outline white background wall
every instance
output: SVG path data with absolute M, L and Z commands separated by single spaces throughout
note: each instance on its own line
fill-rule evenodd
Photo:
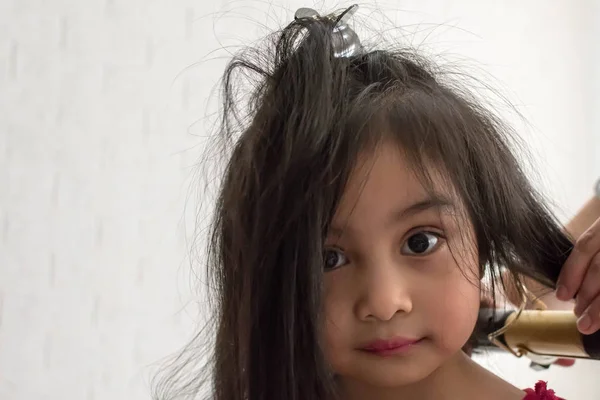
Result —
M 148 380 L 157 361 L 182 345 L 191 334 L 197 311 L 188 255 L 195 203 L 194 164 L 200 157 L 207 123 L 202 119 L 215 105 L 207 100 L 225 65 L 227 52 L 208 53 L 224 46 L 246 44 L 266 32 L 261 23 L 272 29 L 290 20 L 296 7 L 313 5 L 312 1 L 101 0 L 0 0 L 0 400 L 148 399 Z M 600 172 L 600 116 L 600 49 L 592 38 L 599 37 L 600 11 L 597 1 L 534 1 L 424 0 L 378 2 L 392 22 L 413 29 L 424 28 L 432 49 L 467 57 L 473 65 L 490 73 L 528 120 L 529 127 L 510 117 L 533 148 L 543 179 L 538 182 L 556 203 L 556 211 L 565 220 L 589 197 L 592 184 Z M 581 362 L 571 369 L 554 368 L 542 374 L 528 370 L 526 361 L 502 357 L 481 361 L 518 386 L 530 386 L 536 379 L 548 379 L 561 395 L 575 399 L 600 398 L 599 365 Z M 320 1 L 314 8 L 331 10 L 334 3 Z

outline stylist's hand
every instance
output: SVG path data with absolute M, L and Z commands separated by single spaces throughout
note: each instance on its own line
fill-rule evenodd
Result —
M 600 330 L 600 217 L 577 239 L 572 252 L 563 266 L 558 280 L 556 297 L 564 302 L 575 298 L 575 306 L 574 311 L 578 319 L 577 324 L 579 331 L 583 334 L 592 334 Z

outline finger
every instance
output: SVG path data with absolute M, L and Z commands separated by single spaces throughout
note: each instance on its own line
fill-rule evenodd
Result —
M 589 335 L 594 333 L 600 329 L 600 297 L 596 297 L 591 303 L 581 316 L 577 321 L 577 325 L 579 332 L 585 335 Z
M 554 364 L 565 367 L 569 367 L 574 365 L 575 363 L 575 359 L 563 358 L 561 358 L 554 362 Z
M 562 268 L 557 284 L 557 297 L 561 300 L 566 301 L 572 299 L 579 289 L 585 275 L 588 266 L 591 260 L 600 250 L 600 218 L 594 222 L 594 224 L 584 232 L 576 242 L 572 251 Z
M 574 311 L 577 317 L 580 317 L 583 312 L 589 307 L 592 301 L 600 295 L 600 253 L 597 253 L 592 259 L 585 274 L 584 278 L 576 298 L 576 305 Z

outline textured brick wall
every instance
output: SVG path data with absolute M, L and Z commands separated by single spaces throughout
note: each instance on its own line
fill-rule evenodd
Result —
M 228 5 L 200 0 L 0 0 L 0 400 L 147 399 L 152 364 L 184 343 L 191 332 L 196 313 L 188 257 L 197 188 L 191 185 L 194 164 L 201 154 L 202 136 L 211 122 L 202 118 L 215 107 L 206 100 L 222 71 L 227 51 L 208 54 L 221 46 L 240 44 L 263 33 L 262 23 L 274 27 L 290 18 L 295 7 L 312 3 L 240 1 Z M 589 66 L 585 62 L 588 49 L 584 1 L 576 7 L 569 2 L 503 2 L 504 6 L 485 6 L 476 1 L 437 1 L 403 1 L 405 13 L 389 12 L 399 24 L 431 22 L 464 27 L 468 32 L 446 27 L 435 29 L 434 45 L 479 61 L 509 88 L 534 126 L 526 140 L 539 144 L 537 153 L 552 177 L 542 183 L 567 216 L 584 201 L 593 178 L 591 150 L 582 144 L 592 137 L 585 120 L 591 111 L 584 101 Z M 555 384 L 574 398 L 598 398 L 600 391 L 584 383 L 574 389 L 567 379 L 587 376 L 590 383 L 592 367 L 579 367 Z M 519 385 L 541 376 L 528 372 L 524 363 L 501 358 L 491 366 Z M 396 2 L 380 2 L 383 7 L 397 8 Z M 227 9 L 235 10 L 226 14 L 212 14 Z M 543 376 L 562 375 L 552 371 Z

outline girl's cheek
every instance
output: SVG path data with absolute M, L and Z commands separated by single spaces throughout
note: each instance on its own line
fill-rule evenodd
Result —
M 324 313 L 325 319 L 322 332 L 323 350 L 326 359 L 336 373 L 340 365 L 345 365 L 348 352 L 347 346 L 351 344 L 348 341 L 347 335 L 352 332 L 352 323 L 347 306 L 342 298 L 337 297 L 332 293 L 324 295 Z
M 439 323 L 440 329 L 436 332 L 443 342 L 443 346 L 452 350 L 462 347 L 471 335 L 475 326 L 477 320 L 480 302 L 480 289 L 472 283 L 463 278 L 445 291 L 440 290 L 441 296 L 437 297 L 437 304 L 432 306 L 431 311 Z

